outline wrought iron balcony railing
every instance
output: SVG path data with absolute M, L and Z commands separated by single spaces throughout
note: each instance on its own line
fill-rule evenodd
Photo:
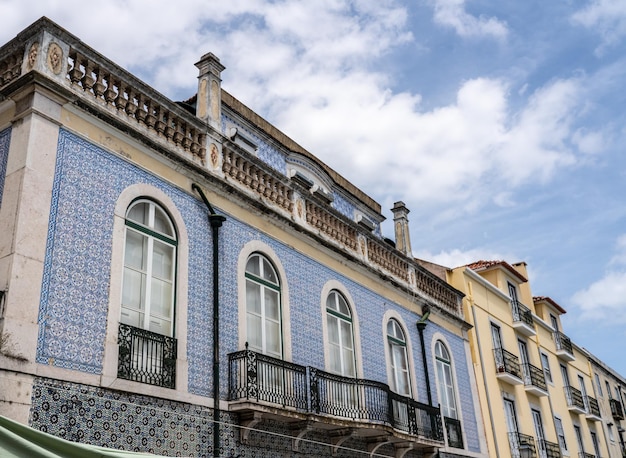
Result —
M 542 439 L 537 441 L 539 452 L 539 456 L 543 458 L 562 458 L 561 450 L 559 444 L 547 441 Z
M 543 391 L 547 392 L 547 385 L 545 381 L 545 376 L 543 370 L 529 363 L 523 364 L 524 385 L 529 386 L 535 387 Z
M 177 339 L 135 327 L 120 323 L 118 337 L 119 354 L 118 359 L 118 377 L 125 379 L 168 388 L 175 388 L 177 349 Z
M 572 408 L 582 413 L 586 413 L 586 408 L 583 395 L 581 391 L 571 386 L 565 386 L 564 389 L 568 407 Z
M 244 400 L 267 403 L 301 412 L 388 425 L 406 433 L 443 442 L 443 433 L 440 410 L 436 407 L 420 403 L 410 398 L 396 394 L 385 384 L 375 381 L 338 376 L 312 367 L 301 366 L 249 350 L 244 350 L 229 354 L 229 401 Z
M 573 360 L 573 347 L 570 339 L 564 334 L 558 331 L 554 331 L 554 336 L 557 352 L 566 355 Z
M 450 418 L 444 416 L 444 422 L 448 444 L 449 447 L 457 448 L 462 449 L 464 446 L 462 434 L 461 422 L 457 419 Z
M 601 414 L 598 402 L 595 398 L 592 397 L 587 395 L 585 398 L 585 403 L 587 410 L 587 414 L 591 416 L 595 417 L 599 419 L 601 418 Z
M 609 402 L 611 410 L 612 415 L 615 420 L 623 420 L 624 418 L 624 414 L 623 410 L 622 405 L 619 400 L 615 399 L 610 399 Z
M 534 321 L 531 310 L 520 302 L 516 300 L 511 300 L 512 314 L 513 322 L 521 322 L 533 329 L 535 328 Z
M 579 455 L 578 453 L 579 458 L 596 458 L 594 454 L 587 453 L 583 451 L 584 452 L 579 452 Z
M 532 458 L 536 458 L 536 450 L 534 438 L 531 436 L 516 432 L 508 432 L 509 442 L 511 450 L 511 456 L 514 458 L 519 458 L 531 456 Z
M 518 357 L 511 353 L 501 348 L 494 349 L 494 354 L 496 365 L 496 371 L 499 373 L 505 373 L 510 374 L 516 377 L 521 380 L 522 379 L 519 361 Z

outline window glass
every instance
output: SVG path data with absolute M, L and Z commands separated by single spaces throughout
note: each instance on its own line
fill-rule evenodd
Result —
M 387 341 L 390 359 L 391 378 L 392 384 L 391 389 L 398 394 L 409 397 L 411 396 L 410 379 L 408 364 L 408 359 L 406 341 L 403 330 L 396 320 L 390 319 L 387 325 Z
M 545 353 L 541 353 L 541 359 L 542 365 L 544 372 L 545 377 L 547 382 L 552 383 L 553 381 L 548 357 Z
M 455 395 L 454 385 L 454 381 L 449 353 L 446 347 L 441 341 L 437 341 L 435 345 L 436 367 L 439 391 L 440 401 L 442 412 L 445 417 L 456 419 L 458 418 Z
M 282 318 L 280 286 L 277 273 L 270 261 L 259 253 L 254 253 L 249 258 L 246 264 L 246 313 L 247 339 L 250 349 L 282 359 Z
M 351 314 L 346 300 L 338 291 L 334 290 L 329 293 L 326 301 L 327 317 L 327 327 L 329 342 L 329 363 L 330 371 L 339 375 L 354 377 L 356 376 L 356 364 L 354 346 L 353 326 Z
M 555 426 L 559 443 L 561 449 L 563 453 L 567 453 L 567 447 L 562 421 L 559 417 L 554 418 L 555 422 Z
M 121 323 L 173 337 L 174 298 L 175 292 L 176 241 L 174 227 L 170 219 L 162 208 L 152 201 L 140 200 L 131 205 L 127 211 L 125 237 L 124 267 L 122 292 Z

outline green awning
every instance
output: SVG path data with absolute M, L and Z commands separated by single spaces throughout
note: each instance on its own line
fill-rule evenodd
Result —
M 130 452 L 77 443 L 65 440 L 34 429 L 4 417 L 0 415 L 0 457 L 5 458 L 144 458 L 154 456 L 146 453 Z

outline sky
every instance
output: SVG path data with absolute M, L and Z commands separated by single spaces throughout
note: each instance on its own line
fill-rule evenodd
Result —
M 537 0 L 515 1 L 471 0 L 228 0 L 183 0 L 160 2 L 145 0 L 110 0 L 86 6 L 83 0 L 0 0 L 0 43 L 4 43 L 41 16 L 46 16 L 174 101 L 196 94 L 198 69 L 193 65 L 207 52 L 213 52 L 227 68 L 222 74 L 224 88 L 380 203 L 387 220 L 383 225 L 384 235 L 393 239 L 391 207 L 402 200 L 410 211 L 411 241 L 415 256 L 453 268 L 482 259 L 527 262 L 533 295 L 550 297 L 568 311 L 562 318 L 564 333 L 626 377 L 626 213 L 626 154 L 621 150 L 626 141 L 626 2 L 617 0 Z

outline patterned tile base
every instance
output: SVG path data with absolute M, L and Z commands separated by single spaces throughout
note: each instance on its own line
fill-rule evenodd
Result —
M 67 440 L 129 451 L 146 452 L 164 456 L 213 457 L 213 410 L 199 406 L 48 379 L 37 379 L 34 385 L 30 421 L 32 427 Z M 291 457 L 308 458 L 327 458 L 370 457 L 365 441 L 358 438 L 349 439 L 333 454 L 329 444 L 330 438 L 322 432 L 311 432 L 300 442 L 298 450 L 293 451 L 293 441 L 288 428 L 282 423 L 275 421 L 263 421 L 250 432 L 246 445 L 241 442 L 237 416 L 223 411 L 220 416 L 220 457 L 275 458 Z M 375 457 L 394 456 L 394 451 L 389 445 L 377 450 Z M 416 452 L 410 452 L 405 457 L 420 457 Z

